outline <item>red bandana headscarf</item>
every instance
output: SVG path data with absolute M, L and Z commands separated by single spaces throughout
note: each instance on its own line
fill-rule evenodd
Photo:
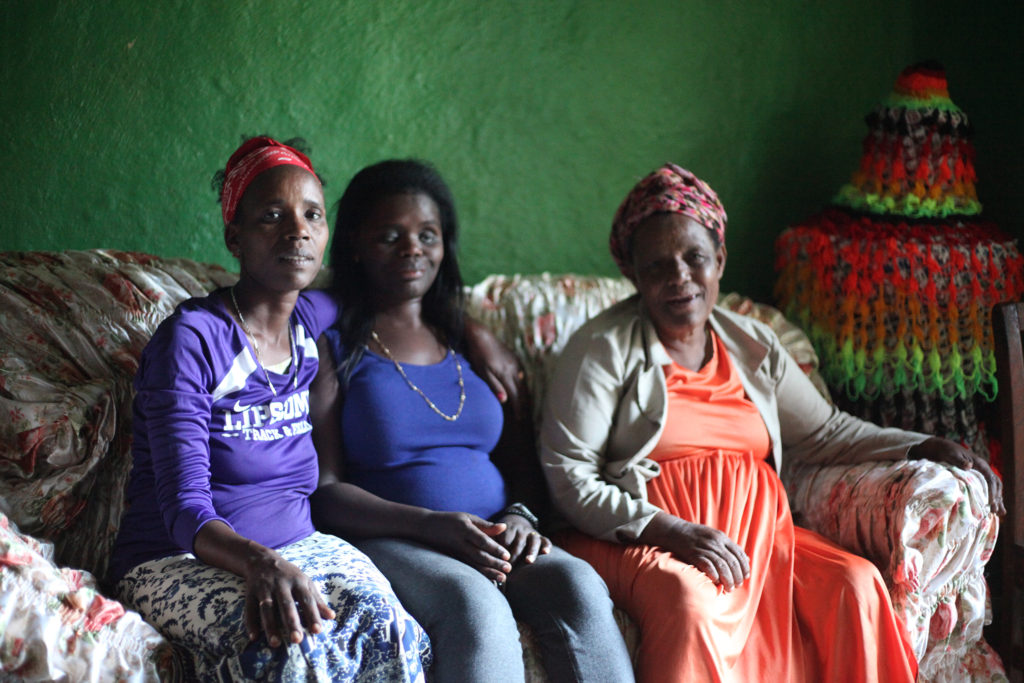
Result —
M 690 172 L 672 163 L 667 163 L 639 181 L 619 207 L 614 218 L 609 242 L 611 253 L 620 270 L 625 274 L 631 264 L 630 239 L 637 226 L 646 218 L 656 213 L 678 213 L 691 217 L 706 228 L 717 234 L 719 243 L 723 245 L 727 218 L 725 211 L 716 193 L 705 183 Z
M 225 224 L 231 223 L 234 219 L 238 204 L 248 186 L 258 175 L 271 168 L 282 165 L 293 165 L 298 166 L 316 175 L 310 161 L 306 155 L 289 146 L 267 137 L 255 137 L 244 142 L 230 157 L 225 168 L 225 177 L 221 194 L 222 215 Z

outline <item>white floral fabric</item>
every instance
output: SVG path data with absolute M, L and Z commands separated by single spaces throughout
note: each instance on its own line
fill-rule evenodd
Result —
M 1001 661 L 983 638 L 982 629 L 992 619 L 983 571 L 993 551 L 998 531 L 998 518 L 988 510 L 987 486 L 981 474 L 926 461 L 907 461 L 890 464 L 869 464 L 800 469 L 787 473 L 787 487 L 793 508 L 800 511 L 802 525 L 812 528 L 847 549 L 875 562 L 888 585 L 895 611 L 908 630 L 919 665 L 919 681 L 1006 681 Z
M 128 683 L 140 683 L 171 678 L 175 670 L 171 647 L 159 633 L 136 613 L 126 611 L 122 605 L 101 595 L 92 575 L 81 570 L 57 567 L 52 560 L 53 546 L 23 534 L 5 514 L 0 513 L 0 679 L 30 682 L 59 680 Z

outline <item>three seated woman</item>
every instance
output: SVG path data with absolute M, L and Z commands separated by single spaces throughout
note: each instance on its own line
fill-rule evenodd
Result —
M 319 270 L 329 234 L 321 182 L 303 152 L 265 137 L 245 141 L 226 164 L 221 194 L 226 246 L 239 260 L 239 284 L 181 304 L 146 347 L 137 377 L 129 503 L 111 565 L 119 596 L 183 648 L 195 678 L 379 680 L 523 680 L 517 619 L 536 631 L 545 667 L 552 681 L 632 681 L 633 667 L 612 615 L 613 599 L 642 629 L 637 671 L 640 680 L 912 680 L 917 667 L 875 567 L 793 524 L 777 473 L 783 456 L 822 463 L 926 457 L 984 471 L 995 506 L 1001 497 L 986 462 L 949 441 L 869 425 L 827 405 L 765 326 L 714 308 L 725 263 L 725 213 L 712 190 L 688 172 L 669 164 L 641 181 L 615 216 L 612 255 L 640 293 L 585 324 L 565 349 L 549 391 L 541 437 L 543 467 L 552 501 L 568 523 L 556 536 L 564 551 L 540 532 L 519 476 L 505 476 L 495 465 L 501 432 L 517 428 L 463 354 L 476 349 L 483 373 L 509 368 L 508 356 L 464 317 L 454 201 L 440 174 L 424 162 L 388 160 L 355 175 L 339 203 L 331 263 L 336 277 L 329 293 L 306 290 Z

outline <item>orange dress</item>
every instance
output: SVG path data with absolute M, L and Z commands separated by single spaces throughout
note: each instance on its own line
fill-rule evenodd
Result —
M 669 681 L 914 681 L 917 666 L 905 632 L 895 617 L 881 576 L 870 562 L 845 551 L 815 533 L 794 526 L 784 488 L 768 459 L 770 448 L 768 432 L 755 406 L 748 399 L 724 347 L 715 335 L 713 359 L 697 373 L 676 365 L 666 367 L 669 401 L 666 428 L 650 457 L 661 464 L 661 474 L 647 484 L 649 501 L 675 516 L 722 530 L 748 554 L 752 576 L 729 593 L 717 587 L 700 570 L 653 546 L 612 544 L 573 532 L 558 540 L 568 550 L 589 561 L 607 582 L 615 603 L 627 611 L 639 627 L 638 678 L 646 683 Z

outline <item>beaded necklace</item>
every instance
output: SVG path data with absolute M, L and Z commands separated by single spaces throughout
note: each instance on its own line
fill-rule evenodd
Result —
M 458 376 L 458 382 L 460 390 L 460 396 L 458 408 L 454 415 L 448 415 L 443 412 L 426 396 L 424 392 L 409 379 L 401 365 L 394 357 L 388 347 L 384 345 L 376 331 L 371 330 L 371 336 L 387 358 L 392 362 L 409 387 L 415 392 L 420 395 L 430 408 L 437 414 L 447 421 L 454 422 L 459 418 L 463 410 L 466 397 L 462 369 L 458 357 L 449 346 L 447 355 L 451 355 L 455 360 Z

